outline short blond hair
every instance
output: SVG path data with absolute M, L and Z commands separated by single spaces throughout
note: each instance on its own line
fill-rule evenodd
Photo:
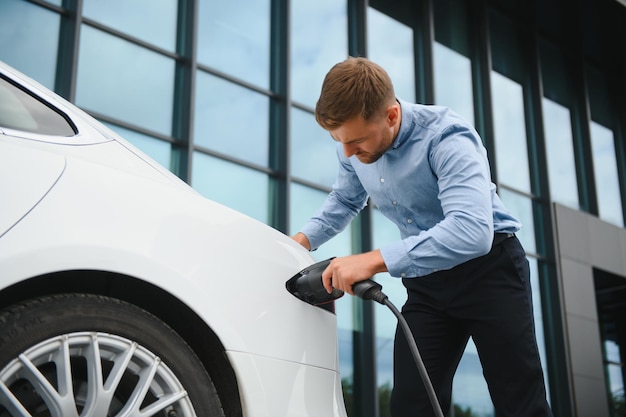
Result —
M 365 58 L 359 57 L 350 57 L 345 60 L 334 65 L 327 74 L 322 85 L 321 93 L 315 108 L 315 117 L 320 126 L 327 130 L 335 129 L 347 121 L 357 116 L 361 116 L 365 120 L 369 120 L 374 116 L 382 112 L 388 104 L 392 104 L 395 100 L 395 94 L 392 82 L 386 71 L 379 65 Z

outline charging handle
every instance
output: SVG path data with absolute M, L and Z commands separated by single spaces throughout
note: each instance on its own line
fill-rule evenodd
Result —
M 343 296 L 344 292 L 334 287 L 330 295 L 323 286 L 322 277 L 322 273 L 328 266 L 334 257 L 328 259 L 318 262 L 304 269 L 286 282 L 286 287 L 289 292 L 298 298 L 312 305 L 322 305 L 333 301 Z

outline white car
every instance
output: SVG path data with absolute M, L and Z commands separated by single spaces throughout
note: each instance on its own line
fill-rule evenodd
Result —
M 247 216 L 209 200 L 92 117 L 24 75 L 0 62 L 0 416 L 147 416 L 346 417 L 338 368 L 336 316 L 329 310 L 305 303 L 286 290 L 286 282 L 315 262 L 309 253 L 287 236 Z

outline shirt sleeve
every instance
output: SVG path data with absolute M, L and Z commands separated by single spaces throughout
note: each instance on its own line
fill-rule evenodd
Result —
M 349 161 L 342 153 L 342 150 L 338 144 L 337 151 L 339 162 L 338 175 L 330 193 L 320 208 L 299 232 L 307 236 L 311 246 L 311 250 L 315 250 L 324 243 L 345 229 L 356 215 L 365 207 L 368 196 Z
M 493 238 L 493 217 L 491 189 L 492 183 L 486 153 L 478 136 L 471 128 L 455 125 L 445 130 L 438 140 L 434 140 L 429 150 L 429 164 L 437 179 L 438 195 L 444 218 L 429 229 L 381 247 L 381 253 L 390 274 L 397 277 L 414 277 L 423 276 L 439 270 L 449 269 L 464 262 L 485 254 L 490 250 Z

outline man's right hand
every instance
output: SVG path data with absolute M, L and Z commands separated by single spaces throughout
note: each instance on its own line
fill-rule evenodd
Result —
M 309 241 L 307 237 L 303 233 L 299 232 L 297 234 L 291 237 L 294 240 L 310 251 L 311 250 L 311 246 Z

